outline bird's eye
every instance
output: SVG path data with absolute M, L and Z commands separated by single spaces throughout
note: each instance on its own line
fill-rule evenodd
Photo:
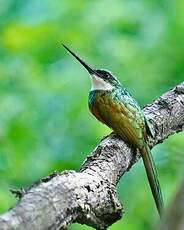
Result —
M 110 76 L 107 72 L 106 76 L 109 80 L 110 78 Z

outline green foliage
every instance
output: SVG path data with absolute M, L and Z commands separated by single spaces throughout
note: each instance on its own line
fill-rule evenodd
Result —
M 184 20 L 183 16 L 184 2 L 180 1 L 151 1 L 141 0 L 137 1 L 127 0 L 92 0 L 87 1 L 57 0 L 34 0 L 24 1 L 2 0 L 0 11 L 1 46 L 0 51 L 0 154 L 0 209 L 1 213 L 7 210 L 16 203 L 16 199 L 7 191 L 11 188 L 27 187 L 36 180 L 56 170 L 61 171 L 67 169 L 79 169 L 87 154 L 91 152 L 103 136 L 110 130 L 98 122 L 89 112 L 87 103 L 90 84 L 87 72 L 62 48 L 61 42 L 65 43 L 93 66 L 97 68 L 108 68 L 120 79 L 123 84 L 137 99 L 142 106 L 151 101 L 183 80 L 184 68 Z M 150 229 L 158 218 L 141 160 L 123 179 L 118 185 L 120 198 L 124 204 L 126 212 L 123 219 L 108 229 Z M 165 199 L 167 205 L 174 195 L 180 181 L 181 168 L 183 159 L 183 134 L 176 134 L 152 151 L 160 154 L 154 154 Z M 69 229 L 91 229 L 74 223 Z

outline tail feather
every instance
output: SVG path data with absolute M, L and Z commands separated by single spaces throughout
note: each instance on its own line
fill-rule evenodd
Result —
M 160 216 L 161 217 L 163 210 L 163 199 L 160 186 L 159 181 L 157 177 L 157 172 L 155 164 L 149 147 L 146 143 L 145 146 L 140 150 L 143 160 L 147 175 L 151 189 L 156 205 L 158 212 Z

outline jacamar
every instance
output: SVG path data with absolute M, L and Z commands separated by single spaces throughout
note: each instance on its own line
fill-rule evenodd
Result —
M 153 132 L 149 123 L 137 102 L 130 94 L 122 85 L 118 79 L 110 72 L 106 70 L 100 69 L 94 69 L 67 47 L 63 44 L 64 48 L 66 48 L 85 68 L 89 72 L 91 80 L 92 86 L 91 90 L 89 94 L 89 108 L 92 114 L 101 122 L 105 124 L 112 129 L 115 133 L 119 134 L 122 139 L 127 143 L 133 147 L 138 148 L 141 154 L 144 164 L 149 182 L 159 215 L 161 216 L 163 209 L 163 200 L 161 190 L 157 176 L 157 173 L 155 165 L 148 143 L 148 138 L 147 133 L 153 136 Z

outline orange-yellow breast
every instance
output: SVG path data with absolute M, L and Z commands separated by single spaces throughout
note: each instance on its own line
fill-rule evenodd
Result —
M 99 91 L 93 91 L 89 97 L 89 108 L 92 113 L 97 119 L 111 128 L 122 137 L 123 140 L 137 148 L 142 148 L 147 137 L 145 125 L 144 115 L 139 107 L 136 103 L 136 106 L 123 95 L 118 96 L 117 92 L 102 91 L 98 90 Z

